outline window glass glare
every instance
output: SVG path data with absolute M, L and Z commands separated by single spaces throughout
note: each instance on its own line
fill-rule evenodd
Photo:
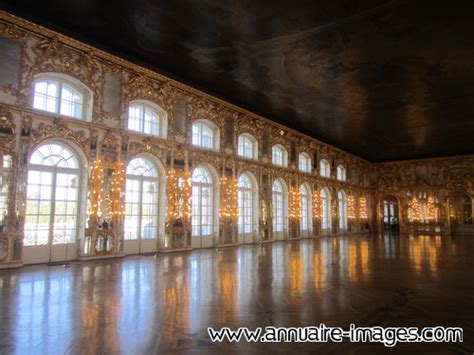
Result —
M 214 129 L 207 124 L 203 122 L 195 122 L 192 127 L 192 144 L 198 146 L 211 149 L 215 148 L 214 144 L 215 136 Z
M 192 192 L 192 216 L 191 220 L 192 228 L 192 236 L 206 236 L 212 234 L 213 226 L 214 205 L 213 196 L 213 180 L 209 171 L 205 168 L 200 166 L 195 169 L 191 178 Z
M 68 147 L 58 144 L 47 144 L 41 146 L 34 151 L 30 159 L 30 167 L 28 171 L 24 245 L 34 245 L 63 244 L 72 242 L 76 239 L 77 229 L 79 181 L 78 159 Z
M 161 131 L 162 129 L 162 119 L 155 111 L 144 105 L 140 104 L 134 104 L 129 106 L 128 117 L 128 129 L 139 132 L 156 136 L 160 136 L 165 139 Z
M 274 165 L 285 166 L 287 165 L 286 155 L 286 151 L 285 148 L 279 145 L 275 145 L 272 149 L 272 161 Z
M 35 83 L 34 89 L 33 108 L 66 116 L 80 119 L 83 115 L 83 104 L 84 96 L 80 91 L 71 85 L 58 80 L 51 80 L 42 80 Z

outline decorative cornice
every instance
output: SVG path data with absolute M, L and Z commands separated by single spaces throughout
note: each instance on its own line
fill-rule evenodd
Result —
M 147 68 L 138 65 L 114 55 L 77 40 L 71 38 L 37 24 L 4 11 L 0 10 L 0 22 L 13 25 L 16 31 L 18 29 L 33 33 L 39 37 L 50 40 L 57 41 L 63 45 L 86 53 L 90 57 L 92 56 L 128 69 L 138 75 L 146 76 L 152 79 L 164 82 L 171 88 L 181 90 L 190 95 L 195 95 L 217 104 L 224 106 L 226 110 L 233 111 L 258 119 L 278 129 L 284 130 L 292 135 L 301 137 L 317 143 L 327 149 L 331 149 L 344 154 L 364 163 L 369 163 L 367 160 L 320 141 L 314 138 L 280 124 L 269 119 L 235 105 L 206 93 L 191 86 L 187 85 Z

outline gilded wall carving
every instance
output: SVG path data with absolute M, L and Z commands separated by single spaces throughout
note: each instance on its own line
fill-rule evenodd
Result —
M 121 256 L 124 252 L 123 224 L 124 182 L 125 164 L 138 155 L 149 154 L 161 162 L 165 171 L 170 202 L 163 216 L 163 230 L 158 237 L 158 250 L 188 249 L 191 245 L 191 224 L 181 218 L 189 216 L 189 201 L 183 201 L 183 196 L 190 196 L 189 178 L 194 168 L 202 163 L 213 168 L 222 197 L 216 245 L 237 243 L 235 184 L 240 175 L 246 171 L 252 173 L 258 185 L 258 222 L 253 242 L 272 241 L 272 185 L 276 178 L 283 178 L 288 188 L 290 209 L 287 238 L 300 236 L 298 197 L 300 185 L 304 183 L 312 188 L 312 236 L 320 235 L 321 219 L 320 190 L 326 187 L 331 194 L 332 234 L 364 232 L 368 224 L 375 229 L 381 229 L 383 198 L 387 195 L 394 195 L 400 203 L 400 224 L 402 231 L 414 232 L 406 210 L 418 211 L 423 203 L 427 204 L 436 215 L 438 221 L 426 224 L 447 233 L 457 215 L 446 207 L 451 195 L 473 197 L 474 158 L 457 158 L 441 160 L 379 164 L 374 165 L 321 142 L 276 124 L 266 119 L 158 74 L 46 29 L 0 12 L 0 36 L 12 39 L 21 44 L 22 68 L 18 89 L 0 85 L 0 92 L 15 97 L 15 101 L 0 102 L 0 152 L 14 157 L 8 181 L 10 190 L 7 211 L 8 230 L 17 232 L 0 233 L 0 239 L 8 243 L 3 264 L 22 259 L 13 255 L 13 244 L 22 242 L 23 236 L 24 205 L 29 156 L 40 143 L 56 140 L 73 143 L 86 158 L 86 178 L 99 192 L 103 190 L 115 208 L 114 227 L 97 230 L 86 229 L 79 245 L 78 256 L 87 257 L 97 254 Z M 32 109 L 33 85 L 36 75 L 54 73 L 70 76 L 83 83 L 92 93 L 92 121 L 86 121 Z M 128 104 L 134 100 L 149 100 L 166 111 L 168 122 L 167 140 L 127 130 Z M 194 147 L 191 143 L 191 125 L 197 119 L 205 119 L 215 124 L 220 133 L 219 151 Z M 258 140 L 259 160 L 237 157 L 237 139 L 241 133 L 249 133 Z M 120 97 L 120 110 L 112 113 L 105 109 L 105 78 L 108 72 L 115 75 Z M 289 167 L 274 167 L 271 162 L 273 144 L 282 144 L 288 152 Z M 347 196 L 348 220 L 346 231 L 339 228 L 338 193 L 342 189 Z M 311 156 L 313 169 L 308 173 L 298 172 L 298 155 L 304 152 Z M 331 168 L 331 178 L 319 177 L 319 162 L 326 158 Z M 340 163 L 346 169 L 347 179 L 343 182 L 336 180 L 336 168 Z M 175 106 L 178 101 L 185 107 L 178 112 L 184 116 L 184 122 L 175 125 Z M 419 195 L 420 202 L 413 204 L 413 197 Z M 88 205 L 93 196 L 89 186 Z
M 462 195 L 472 201 L 474 176 L 474 157 L 459 157 L 390 163 L 376 164 L 376 172 L 375 195 L 378 205 L 378 219 L 382 220 L 384 214 L 383 203 L 393 196 L 398 204 L 398 222 L 400 231 L 408 233 L 416 232 L 437 233 L 451 233 L 456 226 L 464 224 L 456 216 L 460 214 L 460 206 L 452 205 L 452 196 Z M 469 215 L 466 220 L 472 220 L 472 212 L 470 209 Z M 383 229 L 383 224 L 379 223 L 377 227 Z

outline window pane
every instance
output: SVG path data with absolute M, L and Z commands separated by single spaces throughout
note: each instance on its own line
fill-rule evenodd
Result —
M 142 111 L 140 106 L 130 106 L 129 108 L 128 125 L 128 129 L 137 131 L 141 131 L 140 126 L 141 117 L 141 113 Z
M 153 166 L 146 166 L 146 163 L 150 164 L 146 159 L 140 158 L 136 158 L 130 162 L 127 168 L 127 174 L 125 198 L 125 218 L 124 225 L 125 239 L 129 240 L 142 238 L 147 239 L 157 238 L 158 198 L 158 183 L 156 175 L 148 176 L 144 174 L 140 176 L 133 176 L 128 174 L 131 172 L 148 172 L 147 168 L 155 170 Z
M 144 110 L 144 133 L 146 133 L 154 135 L 158 135 L 159 129 L 159 120 L 157 115 L 152 111 L 146 108 Z
M 55 113 L 57 109 L 58 91 L 58 83 L 51 81 L 40 81 L 35 84 L 34 93 L 33 108 L 43 110 Z
M 254 211 L 253 200 L 254 192 L 252 188 L 252 184 L 250 179 L 247 175 L 243 174 L 239 177 L 238 186 L 238 233 L 252 233 L 254 230 Z
M 274 182 L 272 190 L 273 190 L 273 195 L 272 199 L 273 205 L 273 230 L 277 232 L 281 232 L 285 230 L 286 222 L 287 211 L 285 211 L 287 204 L 287 197 L 283 190 L 282 184 L 278 180 Z
M 76 237 L 76 225 L 78 209 L 78 200 L 79 176 L 77 171 L 78 163 L 76 157 L 64 146 L 57 144 L 42 145 L 34 151 L 30 160 L 31 166 L 37 165 L 36 169 L 31 167 L 28 173 L 25 232 L 25 245 L 41 245 L 48 244 L 51 237 L 52 243 L 61 243 L 74 241 Z M 58 166 L 70 170 L 70 172 L 58 172 L 51 166 Z M 52 222 L 53 230 L 49 230 Z
M 192 131 L 192 144 L 195 145 L 211 149 L 215 149 L 214 142 L 214 129 L 207 124 L 201 122 L 197 122 L 193 124 Z
M 206 169 L 199 167 L 193 172 L 192 181 L 192 236 L 203 236 L 212 234 L 214 209 L 212 179 Z
M 60 114 L 68 116 L 78 118 L 82 118 L 82 109 L 83 95 L 77 90 L 71 86 L 63 83 L 62 86 L 61 95 Z

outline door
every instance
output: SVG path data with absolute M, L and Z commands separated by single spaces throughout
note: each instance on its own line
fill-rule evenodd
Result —
M 73 152 L 65 146 L 58 144 L 47 144 L 41 146 L 32 154 L 28 174 L 26 215 L 25 216 L 25 234 L 23 252 L 23 263 L 28 264 L 50 262 L 57 262 L 77 258 L 77 246 L 76 242 L 78 221 L 80 180 L 78 162 Z
M 126 174 L 127 175 L 125 191 L 124 250 L 125 254 L 132 254 L 151 253 L 156 252 L 157 248 L 158 222 L 158 210 L 159 180 L 158 171 L 156 165 L 150 159 L 140 157 L 131 160 L 127 166 Z

